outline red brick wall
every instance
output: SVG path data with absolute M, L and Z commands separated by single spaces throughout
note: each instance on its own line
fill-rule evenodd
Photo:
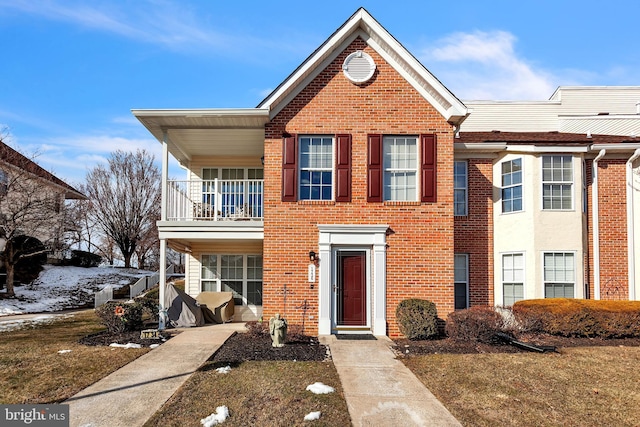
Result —
M 625 160 L 605 159 L 598 162 L 599 223 L 600 231 L 599 235 L 600 241 L 600 297 L 604 300 L 628 300 L 628 262 L 627 239 L 626 184 Z M 592 218 L 591 220 L 590 234 L 592 235 Z M 590 265 L 592 272 L 594 266 Z
M 469 159 L 468 164 L 468 216 L 454 218 L 455 253 L 465 253 L 469 255 L 469 306 L 480 305 L 494 305 L 493 242 L 493 190 L 492 177 L 493 163 L 491 159 Z
M 387 249 L 387 303 L 388 335 L 398 337 L 399 331 L 395 319 L 395 308 L 403 298 L 418 297 L 435 301 L 440 318 L 453 311 L 453 184 L 452 180 L 453 136 L 451 127 L 433 107 L 374 51 L 358 38 L 343 52 L 267 125 L 265 147 L 264 285 L 263 306 L 265 319 L 277 311 L 286 314 L 290 324 L 303 324 L 303 302 L 309 304 L 304 321 L 305 333 L 317 333 L 318 305 L 318 285 L 311 289 L 307 279 L 308 251 L 318 249 L 318 224 L 388 224 Z M 436 133 L 438 146 L 437 159 L 438 199 L 436 203 L 368 203 L 366 199 L 367 135 L 372 133 L 417 135 L 423 133 Z M 330 134 L 347 133 L 352 135 L 352 203 L 320 202 L 281 202 L 282 135 L 284 131 L 297 134 Z M 346 56 L 357 50 L 364 50 L 374 59 L 377 69 L 372 80 L 362 85 L 354 85 L 344 77 L 341 67 Z M 285 284 L 289 292 L 284 308 L 283 288 Z

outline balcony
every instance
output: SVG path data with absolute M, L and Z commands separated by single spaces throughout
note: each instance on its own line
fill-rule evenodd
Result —
M 182 181 L 174 180 L 168 181 L 166 197 L 166 221 L 263 221 L 264 179 L 249 179 L 229 180 L 215 179 L 213 180 L 188 180 Z

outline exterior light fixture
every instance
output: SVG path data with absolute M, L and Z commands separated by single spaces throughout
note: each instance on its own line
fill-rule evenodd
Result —
M 317 255 L 315 251 L 310 251 L 309 254 L 309 260 L 312 262 L 314 262 L 318 260 L 318 259 Z

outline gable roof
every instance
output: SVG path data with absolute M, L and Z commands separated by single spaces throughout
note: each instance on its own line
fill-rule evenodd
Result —
M 430 103 L 448 121 L 455 124 L 461 123 L 466 117 L 468 113 L 466 106 L 433 75 L 405 48 L 363 8 L 360 8 L 314 52 L 265 99 L 256 108 L 268 108 L 270 112 L 270 119 L 274 117 L 345 49 L 359 36 L 388 63 Z
M 1 141 L 0 142 L 0 161 L 25 171 L 64 189 L 66 199 L 88 199 L 85 195 L 49 172 L 31 160 Z

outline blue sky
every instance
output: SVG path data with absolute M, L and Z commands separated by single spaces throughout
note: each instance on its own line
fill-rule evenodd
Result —
M 374 1 L 274 2 L 182 0 L 81 1 L 77 0 L 0 0 L 0 121 L 10 145 L 29 155 L 35 154 L 37 162 L 71 184 L 83 183 L 86 171 L 117 149 L 145 148 L 159 156 L 160 146 L 131 114 L 130 109 L 254 107 L 362 5 L 460 99 L 493 99 L 544 100 L 560 85 L 640 85 L 640 32 L 637 28 L 640 6 L 639 1 L 476 1 L 439 2 L 427 1 Z M 174 168 L 171 175 L 183 176 Z

